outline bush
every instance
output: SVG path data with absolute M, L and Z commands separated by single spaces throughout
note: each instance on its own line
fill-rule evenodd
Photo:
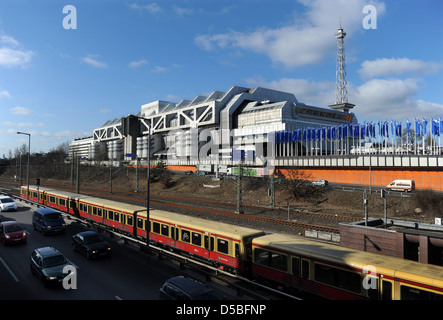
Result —
M 413 193 L 412 200 L 413 206 L 416 208 L 420 208 L 425 215 L 436 217 L 441 217 L 443 214 L 443 196 L 439 193 L 432 191 L 422 191 L 418 190 Z

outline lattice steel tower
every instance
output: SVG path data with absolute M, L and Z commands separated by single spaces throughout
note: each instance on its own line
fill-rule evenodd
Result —
M 346 34 L 340 24 L 338 31 L 334 34 L 338 41 L 338 49 L 336 65 L 336 93 L 335 104 L 329 106 L 333 109 L 342 111 L 347 112 L 355 105 L 348 103 L 348 97 L 346 75 L 346 69 L 344 47 L 344 39 Z

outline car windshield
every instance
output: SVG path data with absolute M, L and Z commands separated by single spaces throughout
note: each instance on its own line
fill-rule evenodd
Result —
M 61 214 L 59 213 L 50 213 L 52 214 L 48 214 L 44 216 L 44 220 L 48 222 L 50 222 L 57 221 L 61 219 Z
M 85 237 L 84 238 L 84 243 L 87 244 L 92 244 L 96 243 L 103 242 L 103 239 L 98 235 L 90 235 Z
M 43 267 L 51 267 L 59 265 L 66 264 L 67 262 L 66 258 L 62 255 L 54 255 L 56 256 L 51 256 L 43 259 Z
M 5 199 L 1 199 L 0 202 L 3 203 L 10 203 L 14 202 L 13 199 L 9 198 L 3 198 Z
M 5 228 L 5 232 L 8 233 L 20 231 L 24 230 L 23 229 L 23 227 L 17 224 L 14 224 L 10 225 L 6 225 Z

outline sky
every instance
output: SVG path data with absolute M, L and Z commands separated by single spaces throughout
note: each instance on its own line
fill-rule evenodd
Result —
M 359 121 L 396 120 L 443 117 L 443 21 L 440 16 L 443 11 L 443 1 L 439 0 L 211 0 L 0 0 L 0 157 L 13 155 L 16 148 L 28 143 L 28 135 L 18 135 L 17 131 L 31 133 L 31 152 L 47 152 L 76 138 L 91 136 L 93 131 L 109 120 L 139 112 L 142 105 L 157 100 L 177 102 L 216 91 L 228 91 L 234 84 L 250 88 L 263 87 L 293 93 L 300 102 L 326 108 L 335 102 L 335 88 L 337 41 L 334 35 L 340 25 L 348 35 L 344 38 L 349 101 L 356 105 L 353 110 Z

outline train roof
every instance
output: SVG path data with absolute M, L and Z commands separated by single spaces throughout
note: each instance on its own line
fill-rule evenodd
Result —
M 145 211 L 146 213 L 146 206 L 142 206 L 135 204 L 125 203 L 123 202 L 106 199 L 89 196 L 84 195 L 86 196 L 80 196 L 79 201 L 84 201 L 88 203 L 88 204 L 92 204 L 98 206 L 109 208 L 113 208 L 115 210 L 127 212 L 129 213 L 134 212 L 141 212 Z
M 228 236 L 234 239 L 240 239 L 244 237 L 263 235 L 263 231 L 256 229 L 218 222 L 217 221 L 181 214 L 154 209 L 150 211 L 150 218 L 156 220 L 164 221 L 173 224 L 178 225 L 192 229 L 202 230 L 211 234 L 215 234 Z
M 354 268 L 363 269 L 372 266 L 376 268 L 376 272 L 388 276 L 405 278 L 438 287 L 443 288 L 443 267 L 430 264 L 425 264 L 414 261 L 364 251 L 356 250 L 312 240 L 308 240 L 300 237 L 280 234 L 271 234 L 253 239 L 254 244 L 276 250 L 330 261 L 339 264 L 345 264 Z

